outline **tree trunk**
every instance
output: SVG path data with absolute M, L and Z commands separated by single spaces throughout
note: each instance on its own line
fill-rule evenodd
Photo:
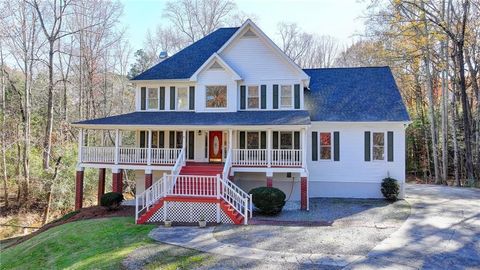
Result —
M 53 68 L 54 46 L 54 40 L 49 40 L 48 67 L 48 86 L 47 117 L 47 121 L 44 140 L 43 147 L 44 147 L 43 152 L 43 169 L 49 169 L 50 165 L 51 145 L 53 126 L 53 90 L 54 86 L 53 77 Z
M 7 184 L 8 178 L 7 172 L 6 153 L 6 97 L 5 93 L 6 89 L 6 82 L 4 70 L 4 62 L 3 51 L 0 43 L 0 56 L 1 73 L 2 94 L 1 92 L 2 98 L 2 128 L 1 141 L 2 145 L 1 149 L 2 153 L 2 167 L 3 183 L 4 195 L 5 207 L 9 206 L 8 194 L 9 196 L 8 187 L 8 182 Z

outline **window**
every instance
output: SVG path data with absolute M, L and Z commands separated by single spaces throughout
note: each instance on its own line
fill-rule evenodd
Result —
M 320 135 L 320 159 L 323 160 L 330 160 L 332 156 L 332 146 L 331 133 L 327 132 L 321 132 Z
M 293 100 L 292 89 L 292 85 L 281 85 L 281 95 L 280 104 L 282 108 L 291 108 L 293 103 L 292 100 Z
M 158 131 L 152 131 L 152 136 L 151 147 L 154 148 L 158 148 Z
M 248 90 L 247 105 L 249 109 L 258 109 L 260 104 L 259 91 L 259 87 L 257 86 L 248 86 Z
M 372 148 L 373 160 L 384 160 L 384 155 L 385 150 L 384 143 L 384 133 L 382 132 L 373 132 L 372 144 Z
M 292 132 L 280 132 L 280 149 L 292 149 L 293 147 L 293 139 Z
M 206 107 L 209 108 L 226 108 L 227 106 L 227 86 L 207 86 L 206 89 Z
M 176 134 L 175 144 L 175 148 L 180 149 L 183 147 L 183 132 L 181 131 L 177 131 Z
M 156 88 L 148 88 L 147 95 L 147 109 L 158 109 L 158 89 Z
M 180 87 L 178 88 L 177 89 L 177 110 L 188 110 L 189 108 L 189 103 L 188 105 L 189 99 L 188 93 L 189 95 L 188 88 L 186 87 Z
M 259 149 L 260 143 L 260 137 L 258 132 L 247 132 L 247 149 Z

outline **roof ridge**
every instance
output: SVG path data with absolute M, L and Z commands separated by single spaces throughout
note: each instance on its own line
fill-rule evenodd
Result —
M 303 70 L 320 70 L 337 69 L 362 69 L 379 68 L 389 68 L 391 67 L 386 65 L 384 66 L 369 66 L 351 67 L 337 67 L 319 68 L 303 68 Z

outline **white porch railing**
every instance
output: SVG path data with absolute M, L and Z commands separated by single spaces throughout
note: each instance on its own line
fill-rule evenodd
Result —
M 121 147 L 117 149 L 119 150 L 118 162 L 122 164 L 146 164 L 147 162 L 147 149 L 145 148 L 129 147 Z
M 231 149 L 229 149 L 227 153 L 227 155 L 224 164 L 224 168 L 222 172 L 222 178 L 225 179 L 229 179 L 230 167 L 231 169 L 232 164 L 232 160 L 233 150 Z
M 267 161 L 267 150 L 265 149 L 233 149 L 233 158 L 232 163 L 233 165 L 246 166 L 266 166 L 268 162 Z
M 115 147 L 93 147 L 83 146 L 80 151 L 81 151 L 81 162 L 92 163 L 114 163 L 115 155 Z
M 270 149 L 271 160 L 269 165 L 268 151 L 270 150 L 264 149 L 232 149 L 232 165 L 237 166 L 284 166 L 286 167 L 291 166 L 293 167 L 302 166 L 302 150 L 298 149 Z
M 122 164 L 140 164 L 151 165 L 174 164 L 178 158 L 182 149 L 172 148 L 154 148 L 124 147 L 100 147 L 82 146 L 80 156 L 81 162 L 88 163 L 102 163 L 113 164 L 117 163 Z M 149 158 L 149 150 L 150 152 L 150 161 Z M 115 151 L 119 153 L 116 155 Z
M 280 149 L 272 149 L 272 166 L 301 166 L 302 164 L 302 150 Z
M 182 167 L 183 166 L 184 166 L 186 162 L 185 157 L 185 147 L 183 147 L 179 153 L 179 154 L 173 167 L 172 170 L 171 169 L 173 175 L 177 175 L 179 174 Z
M 174 164 L 179 156 L 182 149 L 173 148 L 171 149 L 165 148 L 167 149 L 156 148 L 152 148 L 151 151 L 151 163 L 154 164 Z

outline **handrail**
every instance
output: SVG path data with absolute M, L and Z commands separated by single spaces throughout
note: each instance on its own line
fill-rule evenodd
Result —
M 185 147 L 186 146 L 182 147 L 182 148 L 172 169 L 172 173 L 173 175 L 177 175 L 180 173 L 181 167 L 185 165 Z
M 222 175 L 223 179 L 228 179 L 231 166 L 232 166 L 232 152 L 233 152 L 231 148 L 229 148 L 227 154 L 227 156 L 225 160 L 224 168 L 222 172 Z
M 143 192 L 136 196 L 135 215 L 135 220 L 137 223 L 140 212 L 141 214 L 146 208 L 147 212 L 151 206 L 157 202 L 161 198 L 166 196 L 166 191 L 164 183 L 166 177 L 162 177 Z

